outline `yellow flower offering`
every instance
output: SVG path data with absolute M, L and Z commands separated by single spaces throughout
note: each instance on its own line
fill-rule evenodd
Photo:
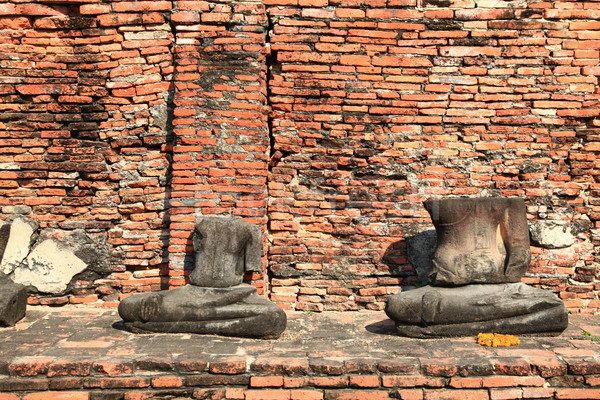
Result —
M 520 344 L 519 339 L 513 335 L 509 335 L 493 333 L 478 333 L 477 343 L 483 346 L 498 347 L 506 347 Z

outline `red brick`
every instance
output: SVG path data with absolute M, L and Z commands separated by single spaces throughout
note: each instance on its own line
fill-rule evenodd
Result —
M 81 4 L 79 10 L 82 15 L 93 15 L 106 14 L 111 12 L 112 8 L 110 5 L 100 4 Z
M 291 392 L 288 390 L 249 390 L 245 392 L 245 400 L 287 400 L 291 399 Z
M 354 376 L 349 376 L 349 383 L 351 387 L 369 387 L 374 388 L 380 386 L 380 380 L 379 376 L 365 376 L 358 375 Z
M 91 371 L 91 362 L 83 361 L 84 362 L 77 361 L 59 360 L 49 365 L 47 373 L 48 377 L 61 376 L 88 376 Z
M 115 12 L 137 12 L 160 11 L 166 11 L 171 10 L 173 4 L 169 1 L 137 1 L 135 2 L 119 2 L 115 3 L 113 7 Z
M 555 399 L 589 399 L 600 398 L 600 389 L 584 388 L 557 388 L 555 391 Z
M 492 376 L 488 377 L 482 377 L 482 383 L 483 387 L 501 387 L 524 386 L 544 386 L 545 381 L 542 377 L 536 376 Z
M 250 387 L 282 387 L 284 383 L 284 376 L 255 376 L 250 378 Z
M 28 376 L 47 375 L 48 368 L 53 361 L 54 360 L 50 358 L 32 357 L 25 357 L 23 358 L 16 359 L 8 366 L 8 370 L 11 375 L 21 376 L 23 377 Z
M 183 386 L 183 382 L 181 378 L 177 377 L 160 377 L 156 378 L 151 379 L 151 385 L 156 388 L 179 387 Z
M 145 388 L 150 386 L 150 379 L 146 378 L 123 377 L 121 378 L 101 378 L 93 380 L 89 383 L 91 387 L 99 387 L 103 389 L 110 389 L 133 388 Z
M 57 10 L 49 6 L 38 4 L 18 4 L 16 7 L 16 15 L 47 16 L 57 15 L 61 15 L 60 11 Z
M 600 22 L 596 21 L 577 21 L 573 22 L 569 22 L 569 30 L 599 30 L 600 28 Z
M 522 398 L 553 398 L 554 396 L 554 388 L 549 387 L 543 388 L 534 388 L 524 387 L 522 390 Z
M 370 56 L 358 55 L 344 55 L 340 56 L 340 64 L 345 65 L 349 65 L 370 66 L 371 64 L 371 58 Z
M 214 374 L 241 374 L 246 372 L 246 359 L 242 357 L 229 357 L 210 361 L 209 366 L 209 371 Z
M 298 389 L 296 390 L 291 390 L 290 393 L 290 399 L 293 400 L 322 400 L 324 399 L 323 394 L 321 391 L 313 390 L 302 390 Z
M 196 23 L 200 22 L 200 13 L 196 11 L 181 11 L 171 14 L 171 18 L 172 22 L 177 23 Z M 178 80 L 181 81 L 185 80 L 183 74 L 178 74 Z
M 38 84 L 23 84 L 16 86 L 16 90 L 20 93 L 26 95 L 34 95 L 57 94 L 76 94 L 76 86 L 68 84 L 44 84 L 46 85 Z
M 89 394 L 82 392 L 52 392 L 52 399 L 59 400 L 89 400 Z M 48 400 L 48 392 L 43 392 L 41 393 L 33 393 L 26 395 L 21 399 L 25 400 Z
M 226 396 L 226 389 L 219 389 L 211 388 L 209 389 L 198 389 L 194 390 L 192 398 L 197 399 L 216 400 L 227 399 L 231 398 Z
M 420 358 L 421 368 L 424 374 L 430 376 L 439 376 L 450 377 L 455 375 L 458 370 L 456 364 L 456 360 L 452 358 L 442 359 L 444 358 L 431 359 L 433 358 Z
M 318 377 L 314 376 L 309 378 L 310 384 L 316 387 L 342 388 L 348 386 L 348 377 L 343 376 L 337 377 Z
M 418 375 L 408 375 L 404 376 L 400 375 L 394 376 L 382 376 L 382 387 L 418 387 L 422 386 L 433 387 L 440 387 L 444 386 L 444 382 L 443 378 L 430 377 L 426 377 Z
M 367 391 L 363 390 L 361 391 L 351 391 L 353 392 L 341 391 L 332 393 L 328 393 L 328 398 L 335 400 L 387 400 L 391 399 L 388 393 L 384 391 Z
M 508 400 L 519 399 L 523 398 L 523 389 L 519 388 L 512 388 L 508 389 L 490 389 L 490 400 Z M 533 389 L 538 389 L 537 387 Z
M 345 8 L 337 8 L 335 12 L 337 18 L 364 18 L 366 14 L 364 10 L 359 9 Z
M 478 56 L 483 55 L 492 57 L 496 57 L 500 56 L 501 52 L 501 48 L 489 47 L 464 47 L 456 46 L 454 47 L 444 47 L 440 48 L 440 55 L 447 57 L 455 57 Z
M 388 19 L 388 18 L 409 19 L 418 19 L 423 17 L 423 13 L 421 11 L 406 9 L 369 9 L 366 14 L 367 18 Z
M 479 388 L 483 387 L 482 377 L 452 377 L 450 381 L 449 386 L 456 388 Z
M 123 374 L 127 375 L 133 373 L 133 362 L 129 361 L 98 360 L 94 362 L 92 366 L 93 370 L 106 375 L 110 376 L 123 375 Z
M 424 390 L 424 400 L 449 400 L 458 398 L 468 400 L 488 400 L 489 398 L 488 392 L 485 390 L 458 390 L 460 391 L 452 390 L 434 390 Z

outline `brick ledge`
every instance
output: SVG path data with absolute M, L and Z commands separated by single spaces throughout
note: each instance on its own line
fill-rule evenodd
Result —
M 277 340 L 258 340 L 182 334 L 134 335 L 121 329 L 116 311 L 80 306 L 68 306 L 61 308 L 29 307 L 28 316 L 15 327 L 0 329 L 0 399 L 133 399 L 182 397 L 204 399 L 319 399 L 331 400 L 352 399 L 510 399 L 533 398 L 582 399 L 600 398 L 600 344 L 586 338 L 583 331 L 600 336 L 600 322 L 589 316 L 573 315 L 568 329 L 559 337 L 520 337 L 521 345 L 509 348 L 488 348 L 477 345 L 474 338 L 422 340 L 393 336 L 393 324 L 382 312 L 312 313 L 290 312 L 287 331 Z

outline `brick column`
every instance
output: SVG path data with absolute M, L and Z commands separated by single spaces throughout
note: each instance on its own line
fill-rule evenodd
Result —
M 174 140 L 170 204 L 169 281 L 171 287 L 184 284 L 193 264 L 192 233 L 196 215 L 232 215 L 266 227 L 268 131 L 266 109 L 265 9 L 261 1 L 218 1 L 175 1 L 172 20 L 176 37 L 175 50 Z M 262 274 L 246 277 L 258 286 L 262 286 Z

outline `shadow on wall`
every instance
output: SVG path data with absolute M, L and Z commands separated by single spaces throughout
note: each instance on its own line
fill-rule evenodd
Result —
M 403 280 L 402 286 L 412 285 L 416 283 L 424 283 L 429 280 L 429 276 L 433 268 L 432 259 L 437 246 L 437 238 L 435 230 L 428 230 L 416 234 L 412 236 L 408 236 L 403 240 L 394 243 L 388 247 L 382 260 L 389 266 L 391 271 L 403 277 L 411 277 L 415 279 Z M 413 271 L 407 271 L 401 270 L 397 272 L 400 266 L 395 260 L 402 256 L 404 250 Z
M 171 210 L 173 174 L 173 157 L 175 144 L 175 137 L 173 125 L 174 115 L 174 107 L 175 87 L 168 92 L 166 100 L 165 108 L 157 110 L 153 115 L 155 123 L 166 133 L 165 148 L 165 155 L 168 162 L 165 178 L 165 191 L 163 207 L 164 210 L 162 224 L 162 230 L 160 238 L 162 249 L 162 264 L 166 266 L 167 279 L 161 279 L 161 290 L 165 290 L 169 288 L 169 250 L 170 240 Z M 161 271 L 161 276 L 163 275 L 163 271 Z M 189 241 L 191 245 L 191 237 Z

